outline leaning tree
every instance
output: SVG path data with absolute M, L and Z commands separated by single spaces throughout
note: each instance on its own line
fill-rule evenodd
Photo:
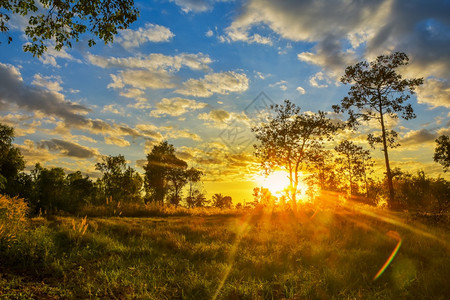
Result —
M 397 133 L 393 130 L 388 130 L 387 125 L 387 118 L 397 119 L 399 114 L 403 119 L 408 120 L 416 117 L 410 104 L 405 103 L 414 93 L 415 88 L 423 83 L 423 78 L 403 79 L 401 75 L 397 72 L 397 68 L 407 65 L 409 61 L 408 57 L 405 53 L 397 52 L 390 55 L 383 55 L 379 56 L 372 62 L 362 61 L 352 66 L 348 66 L 345 71 L 345 75 L 341 79 L 342 83 L 351 85 L 348 95 L 342 99 L 340 105 L 333 105 L 333 108 L 336 113 L 348 112 L 348 123 L 352 129 L 356 129 L 361 121 L 367 121 L 374 120 L 378 121 L 381 131 L 381 137 L 369 133 L 368 140 L 372 148 L 376 143 L 381 143 L 384 154 L 389 192 L 389 205 L 392 206 L 394 202 L 394 193 L 391 170 L 389 160 L 388 149 L 399 145 L 396 142 Z

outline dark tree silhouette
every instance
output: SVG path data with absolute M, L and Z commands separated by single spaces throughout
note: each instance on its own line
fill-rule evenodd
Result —
M 300 180 L 299 176 L 301 171 L 308 167 L 309 163 L 316 159 L 317 149 L 323 148 L 323 139 L 332 139 L 332 134 L 336 132 L 340 126 L 334 123 L 327 117 L 325 113 L 320 111 L 315 114 L 300 114 L 300 108 L 286 99 L 283 105 L 272 105 L 271 108 L 275 113 L 275 117 L 270 117 L 267 122 L 251 129 L 256 133 L 256 138 L 260 143 L 255 146 L 255 155 L 260 161 L 262 167 L 267 174 L 278 168 L 282 168 L 287 172 L 290 183 L 288 191 L 288 197 L 291 200 L 295 210 L 296 204 L 296 197 Z
M 64 47 L 72 47 L 72 40 L 77 42 L 86 32 L 90 32 L 93 36 L 88 41 L 88 45 L 92 46 L 96 44 L 94 37 L 101 39 L 106 44 L 113 41 L 114 37 L 120 29 L 126 29 L 137 19 L 139 12 L 135 6 L 133 0 L 36 0 L 2 0 L 0 3 L 0 32 L 9 32 L 8 24 L 11 14 L 17 14 L 28 18 L 28 25 L 25 30 L 25 33 L 29 38 L 31 42 L 24 45 L 24 52 L 30 52 L 35 56 L 41 56 L 47 49 L 48 40 L 54 41 L 56 50 L 60 50 Z M 12 42 L 12 37 L 8 35 L 8 43 Z
M 450 141 L 449 136 L 445 135 L 441 135 L 437 140 L 436 138 L 436 144 L 435 152 L 433 158 L 435 162 L 440 163 L 443 167 L 444 172 L 447 172 L 450 167 Z
M 342 99 L 340 105 L 333 105 L 334 111 L 338 113 L 347 112 L 349 116 L 348 123 L 352 128 L 357 128 L 361 121 L 368 121 L 374 119 L 379 122 L 381 129 L 381 136 L 369 135 L 368 140 L 372 146 L 376 143 L 382 143 L 385 158 L 386 172 L 389 190 L 389 205 L 392 206 L 394 202 L 394 193 L 391 170 L 389 161 L 388 148 L 396 146 L 395 139 L 397 135 L 394 131 L 388 131 L 386 124 L 386 117 L 397 118 L 399 113 L 406 121 L 415 117 L 412 106 L 405 103 L 414 92 L 415 88 L 423 83 L 423 78 L 406 79 L 402 79 L 402 76 L 396 72 L 397 68 L 408 64 L 409 58 L 405 53 L 397 52 L 390 55 L 383 55 L 379 56 L 372 62 L 363 61 L 346 68 L 345 75 L 341 78 L 341 82 L 352 85 L 348 95 Z
M 231 208 L 232 204 L 232 198 L 229 196 L 223 196 L 223 195 L 219 193 L 218 195 L 217 193 L 212 196 L 212 204 L 214 207 L 221 208 Z
M 13 146 L 12 143 L 14 139 L 14 129 L 4 124 L 0 123 L 0 192 L 6 193 L 12 196 L 16 195 L 19 191 L 15 189 L 17 179 L 20 171 L 24 169 L 25 163 L 22 155 L 19 149 Z
M 364 150 L 363 147 L 355 145 L 352 141 L 344 140 L 338 145 L 334 149 L 339 155 L 336 159 L 337 169 L 339 173 L 347 177 L 348 181 L 348 188 L 350 196 L 355 194 L 354 187 L 358 182 L 363 181 L 365 185 L 366 193 L 367 195 L 367 174 L 369 171 L 372 164 L 371 161 L 370 153 L 368 150 Z
M 102 158 L 102 162 L 96 163 L 96 169 L 103 173 L 102 179 L 105 195 L 107 198 L 111 197 L 115 201 L 124 201 L 129 202 L 141 200 L 140 194 L 142 183 L 142 178 L 134 169 L 126 166 L 126 161 L 124 155 L 119 155 L 117 156 L 106 156 Z
M 147 156 L 147 164 L 144 166 L 145 174 L 144 182 L 147 195 L 146 201 L 153 201 L 160 204 L 163 204 L 166 197 L 169 192 L 172 192 L 171 198 L 177 203 L 179 202 L 181 195 L 181 190 L 187 182 L 185 170 L 186 172 L 187 165 L 184 161 L 176 157 L 174 146 L 166 141 L 164 141 L 159 144 L 154 146 L 151 151 Z

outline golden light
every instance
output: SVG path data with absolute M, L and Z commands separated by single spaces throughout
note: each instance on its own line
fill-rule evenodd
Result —
M 289 179 L 289 173 L 284 171 L 279 170 L 273 172 L 267 176 L 261 175 L 256 176 L 256 180 L 255 180 L 258 184 L 260 186 L 268 189 L 273 195 L 278 197 L 282 195 L 289 187 L 290 182 Z M 302 174 L 299 174 L 300 180 L 298 187 L 298 193 L 302 199 L 306 194 L 308 187 L 305 183 L 301 181 Z

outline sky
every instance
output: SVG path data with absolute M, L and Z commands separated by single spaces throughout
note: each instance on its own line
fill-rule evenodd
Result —
M 24 34 L 25 18 L 15 16 L 11 17 L 10 30 L 13 42 L 9 45 L 4 34 L 0 38 L 0 122 L 15 127 L 15 143 L 24 155 L 28 171 L 38 162 L 47 167 L 62 167 L 68 172 L 79 170 L 94 178 L 99 176 L 94 164 L 104 155 L 124 155 L 131 166 L 142 172 L 146 156 L 153 146 L 164 140 L 174 145 L 178 156 L 205 173 L 203 185 L 209 196 L 216 193 L 233 196 L 234 202 L 251 201 L 252 188 L 260 184 L 255 179 L 260 171 L 253 155 L 254 136 L 250 130 L 267 110 L 269 105 L 289 99 L 306 112 L 328 111 L 333 118 L 346 118 L 332 113 L 332 104 L 339 104 L 350 88 L 338 82 L 347 66 L 397 51 L 406 52 L 411 63 L 400 71 L 407 78 L 424 77 L 424 83 L 410 101 L 418 118 L 411 120 L 388 120 L 390 128 L 398 130 L 401 146 L 390 151 L 391 165 L 413 173 L 423 169 L 430 176 L 450 178 L 432 158 L 437 136 L 450 134 L 450 1 L 379 0 L 369 1 L 335 0 L 298 0 L 280 1 L 258 0 L 238 1 L 216 0 L 157 0 L 153 1 L 135 1 L 141 15 L 130 28 L 119 32 L 113 44 L 104 45 L 100 41 L 93 48 L 87 45 L 88 36 L 58 52 L 49 43 L 49 49 L 40 59 L 22 51 L 22 46 L 29 40 Z M 348 137 L 368 149 L 366 134 L 377 129 L 376 123 L 367 123 L 356 132 L 340 134 L 329 147 Z M 382 152 L 378 148 L 372 150 L 378 172 L 383 170 Z

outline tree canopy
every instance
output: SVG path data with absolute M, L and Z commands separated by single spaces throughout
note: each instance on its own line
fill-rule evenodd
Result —
M 300 114 L 300 108 L 286 99 L 283 105 L 272 105 L 275 115 L 265 123 L 252 128 L 256 135 L 259 144 L 255 145 L 255 156 L 259 159 L 264 170 L 268 173 L 272 172 L 277 168 L 281 168 L 288 172 L 288 176 L 290 181 L 289 194 L 290 199 L 295 206 L 296 202 L 296 197 L 300 180 L 299 176 L 301 170 L 307 166 L 309 162 L 315 161 L 318 150 L 323 148 L 323 139 L 332 139 L 332 134 L 336 132 L 340 126 L 333 123 L 330 119 L 326 117 L 326 113 L 320 111 L 315 114 L 306 113 Z
M 25 30 L 25 35 L 29 37 L 31 41 L 23 46 L 24 51 L 32 53 L 35 56 L 40 56 L 47 50 L 48 42 L 52 41 L 56 50 L 60 50 L 64 47 L 71 47 L 73 41 L 78 42 L 88 31 L 91 35 L 88 40 L 88 45 L 92 46 L 96 44 L 95 37 L 103 40 L 105 44 L 113 41 L 114 37 L 119 30 L 128 28 L 137 19 L 139 12 L 132 0 L 39 0 L 2 0 L 0 3 L 0 32 L 7 32 L 11 29 L 9 23 L 13 13 L 28 18 L 28 24 Z M 12 37 L 8 35 L 8 43 L 12 42 Z
M 436 144 L 435 152 L 433 157 L 434 161 L 440 163 L 443 167 L 444 172 L 447 172 L 450 167 L 450 140 L 449 136 L 445 135 L 441 135 L 437 140 L 436 138 Z

